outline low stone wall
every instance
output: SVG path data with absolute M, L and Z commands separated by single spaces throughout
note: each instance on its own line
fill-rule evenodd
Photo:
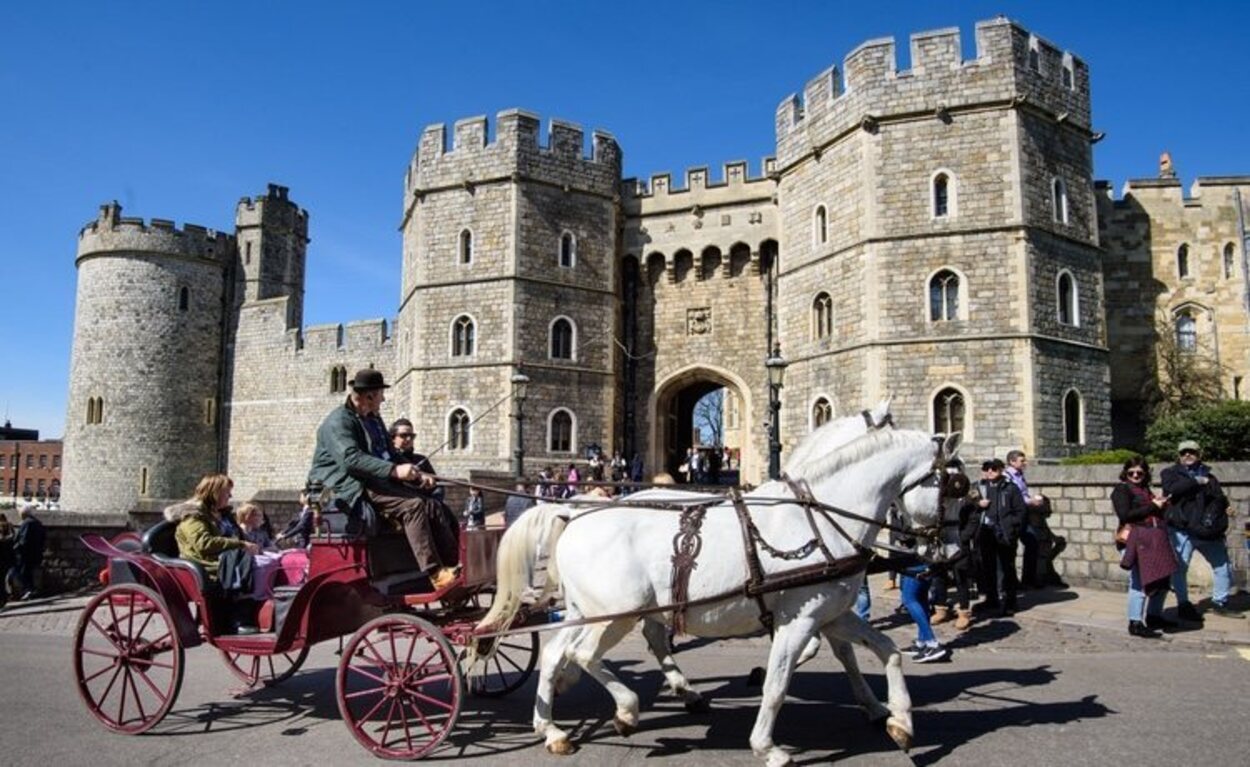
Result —
M 1113 540 L 1118 521 L 1111 506 L 1110 494 L 1119 481 L 1120 465 L 1079 466 L 1035 466 L 1028 468 L 1027 477 L 1031 490 L 1040 492 L 1050 498 L 1052 513 L 1048 521 L 1053 533 L 1067 538 L 1068 546 L 1056 562 L 1056 571 L 1072 584 L 1119 590 L 1126 589 L 1128 573 L 1119 566 L 1120 557 Z M 1233 516 L 1226 541 L 1234 567 L 1234 583 L 1246 588 L 1247 552 L 1245 547 L 1244 528 L 1250 508 L 1250 463 L 1212 463 L 1212 469 L 1230 499 Z M 1195 554 L 1189 573 L 1189 585 L 1205 595 L 1210 594 L 1211 572 L 1201 554 Z M 1152 467 L 1154 486 L 1157 493 L 1160 473 L 1169 464 L 1159 464 Z
M 50 594 L 73 590 L 97 583 L 97 576 L 103 565 L 103 559 L 85 547 L 79 538 L 86 534 L 96 534 L 108 539 L 130 528 L 127 514 L 107 514 L 40 511 L 35 515 L 44 524 L 47 540 L 42 569 L 39 579 L 40 593 Z

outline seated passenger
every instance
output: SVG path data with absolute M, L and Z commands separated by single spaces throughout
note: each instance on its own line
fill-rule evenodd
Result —
M 277 551 L 277 546 L 266 527 L 263 513 L 258 505 L 251 503 L 245 503 L 238 509 L 236 516 L 240 530 L 240 536 L 243 540 L 255 543 L 263 551 Z
M 357 372 L 351 384 L 352 390 L 344 403 L 333 410 L 318 428 L 313 463 L 309 478 L 333 489 L 337 497 L 355 509 L 366 500 L 383 516 L 397 523 L 404 531 L 419 568 L 427 575 L 436 591 L 449 586 L 457 579 L 458 541 L 459 528 L 452 516 L 435 496 L 436 478 L 412 462 L 394 463 L 391 439 L 379 414 L 387 386 L 380 371 L 365 369 Z
M 175 534 L 180 558 L 195 562 L 203 567 L 210 577 L 216 580 L 218 573 L 218 561 L 221 554 L 229 549 L 241 549 L 253 555 L 260 553 L 260 547 L 254 543 L 225 535 L 221 526 L 221 509 L 228 508 L 233 484 L 229 477 L 223 474 L 212 474 L 204 476 L 197 485 L 193 498 L 183 503 L 169 507 L 163 512 L 167 520 L 178 522 Z

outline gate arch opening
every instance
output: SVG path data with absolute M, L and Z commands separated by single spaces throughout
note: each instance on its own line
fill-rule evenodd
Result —
M 755 480 L 756 460 L 751 443 L 752 408 L 750 390 L 742 379 L 729 371 L 704 365 L 691 365 L 670 375 L 658 384 L 652 396 L 649 410 L 652 415 L 649 464 L 656 473 L 667 472 L 680 483 L 683 479 L 678 467 L 685 461 L 689 449 L 697 445 L 696 432 L 700 428 L 695 423 L 696 404 L 706 396 L 718 390 L 724 390 L 720 414 L 719 449 L 729 448 L 734 459 L 730 467 L 722 472 L 724 481 L 732 482 L 736 474 L 738 484 Z

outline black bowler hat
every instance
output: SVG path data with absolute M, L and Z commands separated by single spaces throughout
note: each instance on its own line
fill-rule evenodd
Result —
M 354 391 L 364 391 L 389 388 L 389 385 L 385 384 L 382 373 L 373 369 L 363 369 L 356 372 L 355 376 L 350 383 L 350 385 Z

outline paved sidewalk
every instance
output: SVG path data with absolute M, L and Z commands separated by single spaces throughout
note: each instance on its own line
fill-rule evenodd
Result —
M 1020 622 L 1032 621 L 1107 631 L 1121 635 L 1127 634 L 1126 593 L 1096 589 L 1071 587 L 1066 589 L 1052 588 L 1024 592 L 1021 596 L 1021 609 L 1013 618 Z M 81 610 L 94 592 L 88 591 L 20 602 L 10 602 L 0 612 L 0 635 L 11 633 L 69 636 L 73 634 Z M 1247 617 L 1242 619 L 1226 618 L 1207 612 L 1203 626 L 1190 625 L 1166 635 L 1171 641 L 1208 643 L 1250 646 L 1250 595 L 1241 592 L 1232 599 L 1233 605 L 1246 610 Z M 874 615 L 878 616 L 898 603 L 898 591 L 885 591 L 885 576 L 880 574 L 869 579 L 874 601 Z M 1164 615 L 1174 618 L 1174 603 L 1170 598 Z
M 1020 609 L 1012 618 L 1022 622 L 1031 621 L 1102 630 L 1127 635 L 1127 593 L 1093 588 L 1067 587 L 1025 591 L 1020 596 Z M 1210 603 L 1197 602 L 1200 611 L 1205 612 L 1203 625 L 1182 624 L 1182 629 L 1165 634 L 1169 640 L 1250 646 L 1250 594 L 1238 593 L 1230 601 L 1233 606 L 1245 611 L 1246 618 L 1229 618 L 1216 615 L 1208 610 Z M 884 591 L 885 575 L 870 577 L 870 587 L 874 601 L 879 598 L 892 605 L 898 604 L 898 591 Z M 1175 619 L 1175 600 L 1169 596 L 1164 613 L 1165 617 Z M 873 615 L 881 614 L 878 607 Z

